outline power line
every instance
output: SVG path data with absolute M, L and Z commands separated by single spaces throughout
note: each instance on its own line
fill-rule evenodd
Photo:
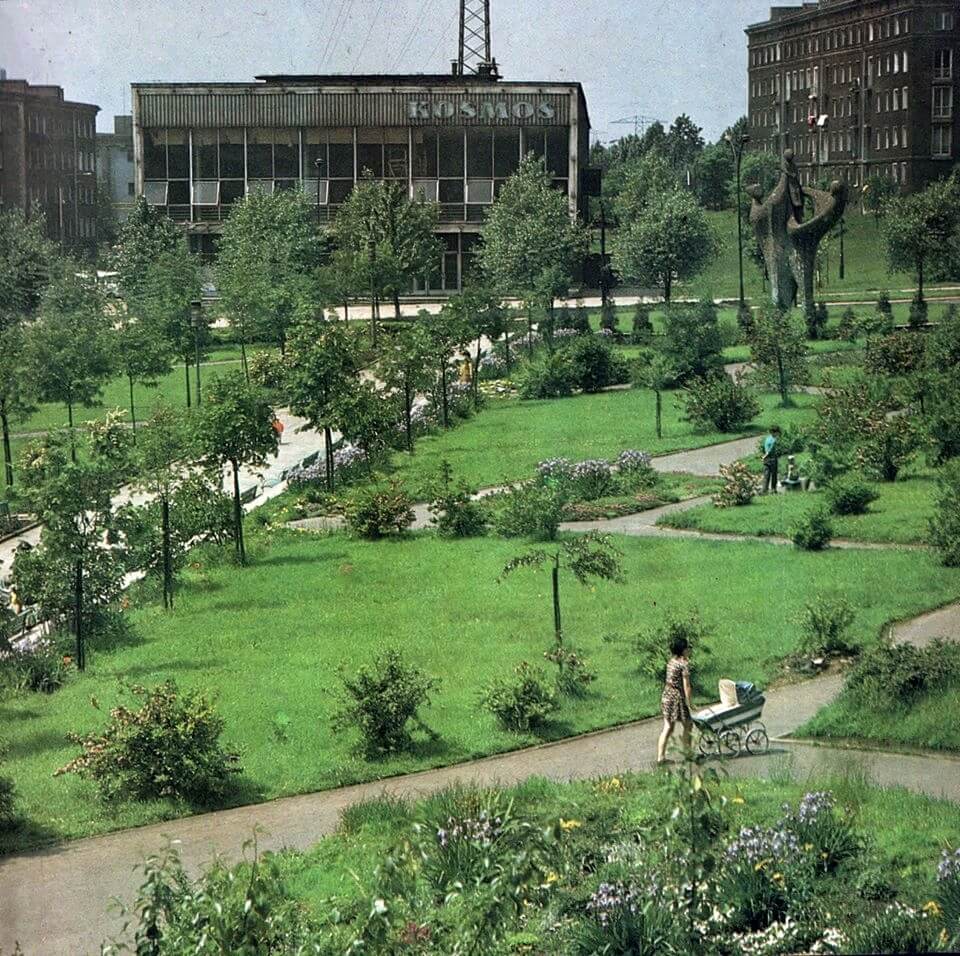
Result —
M 397 70 L 401 65 L 404 57 L 413 39 L 418 33 L 420 27 L 424 21 L 428 10 L 435 4 L 436 0 L 424 0 L 420 12 L 407 36 L 401 45 L 398 53 L 391 65 L 391 70 Z
M 446 30 L 442 29 L 436 43 L 430 53 L 426 58 L 427 62 L 431 60 L 437 52 L 446 37 Z M 450 29 L 459 20 L 459 10 L 457 10 L 449 22 Z
M 340 6 L 334 19 L 333 25 L 328 33 L 321 58 L 321 64 L 325 64 L 331 45 L 332 39 L 340 23 L 342 15 L 347 4 L 347 0 L 341 0 Z
M 378 6 L 370 23 L 368 31 L 359 49 L 355 60 L 351 72 L 355 73 L 367 44 L 369 41 L 375 26 L 378 20 L 383 8 L 385 0 L 379 0 Z

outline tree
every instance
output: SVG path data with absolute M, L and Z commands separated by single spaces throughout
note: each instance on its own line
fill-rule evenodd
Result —
M 294 414 L 304 417 L 313 429 L 322 429 L 324 434 L 326 483 L 329 491 L 333 490 L 335 481 L 333 455 L 332 427 L 337 399 L 351 387 L 360 371 L 361 363 L 359 348 L 354 334 L 345 323 L 315 320 L 302 322 L 295 327 L 291 337 L 287 363 L 284 390 Z
M 132 316 L 126 311 L 113 328 L 113 344 L 117 368 L 125 374 L 128 380 L 131 422 L 135 442 L 137 424 L 134 391 L 135 383 L 154 386 L 159 378 L 171 371 L 171 345 L 162 328 L 147 318 L 148 312 L 142 317 Z
M 25 359 L 38 396 L 42 401 L 63 403 L 67 407 L 69 427 L 72 433 L 74 426 L 74 409 L 78 404 L 88 408 L 100 399 L 102 386 L 113 370 L 114 365 L 108 321 L 104 314 L 102 298 L 93 279 L 78 272 L 77 265 L 66 262 L 53 278 L 44 293 L 38 320 L 30 324 L 26 330 Z
M 95 188 L 95 213 L 97 242 L 99 247 L 109 252 L 118 240 L 119 234 L 119 222 L 109 190 L 98 182 Z
M 666 137 L 666 155 L 671 165 L 680 175 L 685 177 L 687 171 L 691 169 L 704 148 L 704 141 L 701 135 L 702 130 L 690 118 L 687 114 L 681 114 L 672 123 Z
M 659 152 L 649 152 L 625 166 L 622 185 L 616 199 L 615 209 L 621 225 L 627 225 L 639 219 L 656 198 L 679 190 L 679 182 L 675 171 Z
M 516 570 L 528 567 L 538 569 L 546 563 L 550 565 L 554 622 L 555 652 L 563 650 L 563 636 L 559 585 L 560 569 L 568 570 L 580 584 L 587 586 L 592 579 L 618 581 L 622 578 L 622 552 L 614 545 L 610 535 L 594 532 L 588 533 L 561 541 L 550 551 L 538 548 L 512 559 L 505 565 L 498 578 L 500 582 Z M 557 653 L 556 658 L 562 675 L 564 658 L 563 654 Z
M 662 439 L 662 393 L 666 390 L 676 381 L 677 375 L 676 369 L 668 357 L 659 351 L 652 351 L 646 364 L 640 366 L 635 375 L 635 384 L 652 390 L 655 395 L 655 429 L 657 438 Z
M 216 273 L 222 305 L 231 322 L 245 334 L 253 331 L 258 337 L 276 342 L 283 354 L 289 330 L 303 309 L 310 315 L 322 307 L 317 295 L 319 287 L 315 273 L 321 262 L 322 249 L 308 199 L 298 190 L 285 190 L 269 195 L 253 194 L 236 204 L 224 227 L 218 250 Z
M 14 475 L 10 436 L 10 422 L 12 418 L 23 420 L 35 410 L 35 391 L 32 374 L 26 361 L 24 348 L 25 332 L 20 325 L 12 324 L 6 328 L 0 327 L 0 429 L 2 436 L 4 471 L 4 483 L 10 489 L 14 484 Z
M 40 303 L 41 296 L 57 257 L 55 248 L 46 237 L 44 215 L 37 209 L 32 210 L 30 218 L 26 217 L 20 208 L 12 208 L 0 214 L 0 329 L 35 313 Z
M 499 294 L 516 294 L 522 298 L 529 318 L 534 307 L 552 311 L 554 298 L 566 294 L 588 248 L 588 235 L 580 224 L 571 220 L 567 198 L 553 187 L 542 159 L 529 154 L 521 163 L 517 172 L 506 181 L 481 230 L 482 242 L 477 255 L 480 267 L 492 288 Z
M 121 295 L 127 301 L 139 291 L 146 278 L 149 268 L 165 254 L 174 252 L 187 247 L 182 230 L 157 208 L 150 207 L 142 195 L 136 200 L 133 210 L 121 226 L 113 257 L 113 266 L 118 274 L 118 284 Z
M 792 403 L 789 393 L 806 379 L 806 362 L 805 331 L 803 322 L 792 313 L 771 307 L 760 309 L 754 318 L 749 337 L 753 375 L 761 385 L 779 390 L 782 405 L 786 406 Z
M 437 317 L 431 316 L 425 312 L 421 314 L 421 323 L 428 337 L 430 359 L 435 370 L 435 407 L 439 409 L 443 428 L 448 428 L 450 424 L 449 413 L 449 381 L 451 360 L 456 353 L 466 347 L 471 337 L 471 333 L 459 314 L 449 308 L 448 302 Z M 476 382 L 479 360 L 474 366 L 474 379 Z
M 885 211 L 887 203 L 898 194 L 898 187 L 890 177 L 878 174 L 874 174 L 867 178 L 862 190 L 862 203 L 865 210 L 873 213 L 878 229 Z
M 372 473 L 375 464 L 395 442 L 399 417 L 397 403 L 391 395 L 368 381 L 354 380 L 348 389 L 337 396 L 333 404 L 333 421 L 345 439 L 365 451 L 368 472 Z
M 112 415 L 105 422 L 88 423 L 83 430 L 83 455 L 75 456 L 76 438 L 73 433 L 53 432 L 23 452 L 22 475 L 25 499 L 43 525 L 40 546 L 17 557 L 13 576 L 26 599 L 54 617 L 71 616 L 76 642 L 76 663 L 81 671 L 86 665 L 86 632 L 95 612 L 116 598 L 122 585 L 122 565 L 105 537 L 112 525 L 112 499 L 124 474 L 127 452 L 126 431 Z
M 960 178 L 954 176 L 947 180 L 932 183 L 921 191 L 891 199 L 886 205 L 881 231 L 885 243 L 889 265 L 892 271 L 913 270 L 916 275 L 918 288 L 917 297 L 922 301 L 925 275 L 944 275 L 948 270 L 955 251 L 960 225 Z
M 730 200 L 729 181 L 735 175 L 734 160 L 731 150 L 726 143 L 722 142 L 705 147 L 697 157 L 693 167 L 694 189 L 699 202 L 708 209 L 719 210 L 728 207 Z
M 264 465 L 268 455 L 276 452 L 279 438 L 273 426 L 274 411 L 262 392 L 247 385 L 243 373 L 238 371 L 213 379 L 206 392 L 207 398 L 201 407 L 196 426 L 198 450 L 206 460 L 222 469 L 229 464 L 232 470 L 234 513 L 234 535 L 237 558 L 241 565 L 247 564 L 243 534 L 243 516 L 239 480 L 239 468 L 244 465 L 254 467 Z
M 703 210 L 689 193 L 676 191 L 654 197 L 638 219 L 622 225 L 614 242 L 613 257 L 614 268 L 622 277 L 646 286 L 661 286 L 665 300 L 669 304 L 674 281 L 693 278 L 716 256 L 718 242 Z
M 450 298 L 443 308 L 442 313 L 451 322 L 459 324 L 464 342 L 474 340 L 475 349 L 472 358 L 472 374 L 471 378 L 474 404 L 475 409 L 479 407 L 479 365 L 482 354 L 482 343 L 485 336 L 491 343 L 508 334 L 509 324 L 506 311 L 503 307 L 499 296 L 488 285 L 478 282 L 467 285 L 461 293 Z M 508 366 L 509 368 L 509 337 L 504 340 Z
M 379 376 L 386 388 L 397 394 L 402 402 L 407 452 L 412 454 L 414 450 L 412 419 L 413 402 L 418 392 L 428 387 L 432 379 L 431 346 L 429 336 L 419 324 L 406 326 L 390 337 L 389 342 L 379 352 L 377 364 Z
M 723 342 L 715 306 L 710 300 L 706 299 L 694 304 L 670 306 L 664 317 L 664 330 L 663 353 L 675 369 L 676 379 L 681 382 L 694 377 L 704 377 L 715 371 L 722 369 L 724 363 L 722 354 Z

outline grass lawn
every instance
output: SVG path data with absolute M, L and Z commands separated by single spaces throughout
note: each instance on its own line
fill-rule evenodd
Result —
M 798 736 L 833 738 L 850 738 L 884 746 L 960 751 L 960 726 L 954 716 L 960 712 L 960 685 L 954 684 L 922 697 L 908 705 L 897 705 L 886 708 L 857 706 L 844 695 L 825 707 L 809 722 L 797 732 Z
M 806 420 L 812 413 L 812 399 L 799 395 L 795 409 L 780 409 L 776 395 L 762 395 L 763 410 L 754 423 L 737 434 L 696 431 L 691 424 L 683 421 L 673 394 L 663 396 L 663 439 L 656 439 L 654 426 L 655 400 L 653 393 L 639 388 L 550 400 L 522 401 L 515 399 L 492 399 L 480 414 L 445 433 L 437 433 L 418 440 L 413 456 L 398 452 L 392 459 L 395 474 L 406 482 L 413 493 L 422 498 L 424 488 L 436 479 L 443 459 L 449 462 L 455 476 L 478 488 L 531 477 L 538 462 L 550 457 L 563 456 L 575 461 L 590 458 L 613 458 L 623 449 L 636 448 L 658 454 L 708 445 L 761 431 L 772 417 L 784 425 L 787 421 Z
M 871 485 L 880 495 L 864 515 L 836 516 L 832 518 L 836 537 L 869 542 L 910 543 L 922 542 L 926 536 L 928 519 L 932 513 L 936 482 L 932 471 L 917 466 L 895 482 L 878 482 Z M 815 491 L 757 497 L 751 505 L 743 507 L 717 508 L 712 504 L 702 505 L 684 512 L 664 516 L 660 523 L 668 526 L 700 530 L 709 532 L 789 536 L 800 518 L 815 507 L 826 505 L 823 493 Z
M 92 785 L 73 776 L 51 776 L 77 752 L 65 735 L 101 727 L 123 681 L 153 683 L 169 678 L 215 691 L 226 725 L 224 743 L 240 751 L 245 773 L 226 803 L 246 803 L 445 764 L 530 743 L 536 738 L 501 731 L 477 703 L 479 688 L 523 659 L 539 663 L 553 636 L 548 575 L 520 571 L 498 585 L 497 578 L 506 561 L 525 550 L 523 543 L 490 538 L 448 542 L 429 535 L 376 543 L 282 531 L 251 539 L 252 566 L 240 572 L 218 554 L 196 552 L 172 615 L 133 596 L 130 639 L 90 651 L 89 669 L 52 696 L 27 695 L 0 702 L 0 721 L 9 748 L 3 771 L 14 779 L 29 826 L 0 838 L 0 849 L 114 830 L 192 812 L 165 801 L 104 807 L 94 797 Z M 545 736 L 557 738 L 657 713 L 660 687 L 636 672 L 628 644 L 605 637 L 630 637 L 671 611 L 697 609 L 715 636 L 697 679 L 710 688 L 721 675 L 767 684 L 799 637 L 794 620 L 811 595 L 824 591 L 842 593 L 859 611 L 850 637 L 870 643 L 887 623 L 960 597 L 960 572 L 940 567 L 928 555 L 902 552 L 804 554 L 763 544 L 620 538 L 626 582 L 585 589 L 566 579 L 561 594 L 567 638 L 591 658 L 599 677 L 590 696 L 567 703 Z M 354 753 L 354 735 L 330 731 L 338 664 L 354 666 L 390 642 L 402 647 L 410 659 L 441 679 L 442 686 L 423 716 L 440 740 L 422 742 L 408 755 L 370 764 Z M 279 740 L 274 727 L 281 713 L 290 718 L 287 738 Z

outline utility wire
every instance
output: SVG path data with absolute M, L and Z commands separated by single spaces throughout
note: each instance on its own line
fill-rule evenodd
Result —
M 362 57 L 364 51 L 369 41 L 375 26 L 383 9 L 385 0 L 379 0 L 377 8 L 371 21 L 366 35 L 359 49 L 352 68 L 351 72 L 355 73 Z
M 339 25 L 347 0 L 340 0 L 340 6 L 334 19 L 333 24 L 326 36 L 326 40 L 321 57 L 321 64 L 325 64 L 331 45 L 332 39 Z M 327 72 L 325 66 L 323 71 Z
M 434 5 L 437 0 L 426 0 L 421 6 L 420 14 L 415 20 L 411 29 L 401 45 L 397 54 L 390 67 L 392 71 L 397 70 L 401 65 L 408 49 L 413 39 L 418 33 L 419 29 L 425 20 L 428 9 Z

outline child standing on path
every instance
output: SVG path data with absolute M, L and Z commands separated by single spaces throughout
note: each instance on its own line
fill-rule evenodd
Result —
M 763 454 L 762 458 L 763 468 L 763 475 L 762 494 L 776 493 L 778 481 L 778 456 L 779 452 L 777 445 L 781 429 L 777 426 L 773 426 L 763 442 Z

